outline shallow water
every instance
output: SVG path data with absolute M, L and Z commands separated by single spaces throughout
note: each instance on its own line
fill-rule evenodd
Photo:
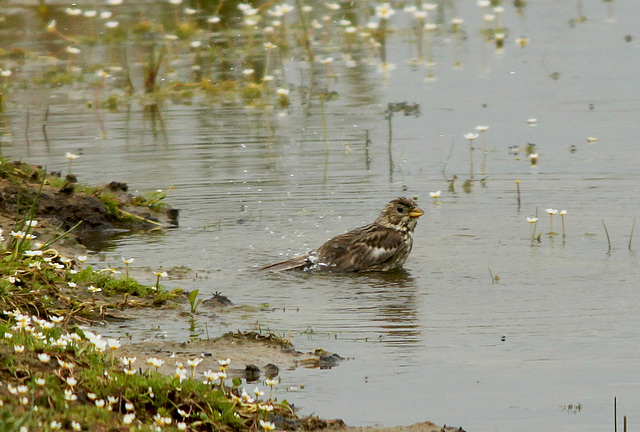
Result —
M 398 425 L 427 420 L 477 430 L 593 430 L 613 427 L 613 397 L 618 397 L 618 414 L 640 419 L 638 374 L 640 351 L 637 239 L 627 248 L 634 217 L 640 212 L 636 185 L 639 179 L 637 71 L 640 66 L 636 34 L 640 11 L 630 3 L 614 2 L 613 17 L 604 2 L 583 2 L 587 21 L 571 23 L 578 16 L 575 2 L 531 1 L 520 16 L 509 3 L 502 19 L 510 31 L 501 56 L 478 36 L 481 17 L 477 5 L 455 2 L 466 32 L 457 54 L 452 35 L 439 35 L 434 46 L 436 81 L 425 81 L 425 67 L 411 68 L 406 61 L 416 49 L 402 31 L 389 41 L 389 61 L 397 66 L 385 77 L 375 64 L 362 64 L 355 73 L 336 60 L 339 81 L 329 84 L 341 97 L 326 104 L 330 152 L 326 152 L 319 106 L 307 117 L 293 90 L 293 107 L 286 115 L 253 109 L 166 104 L 154 120 L 133 104 L 130 112 L 100 112 L 107 138 L 102 135 L 94 113 L 78 103 L 52 103 L 47 126 L 48 146 L 40 132 L 45 105 L 29 102 L 29 145 L 24 140 L 26 104 L 8 106 L 1 154 L 66 172 L 65 151 L 82 154 L 72 167 L 82 182 L 99 183 L 121 180 L 140 191 L 176 186 L 166 201 L 181 211 L 180 227 L 161 235 L 137 234 L 115 238 L 90 259 L 98 265 L 120 265 L 121 257 L 134 259 L 139 269 L 186 266 L 196 271 L 198 278 L 167 281 L 166 285 L 199 290 L 204 298 L 219 290 L 236 304 L 268 305 L 272 309 L 249 318 L 205 312 L 197 321 L 195 332 L 214 336 L 226 331 L 249 328 L 257 321 L 263 328 L 292 333 L 294 346 L 305 351 L 320 347 L 350 358 L 332 370 L 286 370 L 278 397 L 291 400 L 306 413 L 341 418 L 353 425 Z M 388 200 L 399 195 L 418 196 L 425 215 L 420 219 L 406 273 L 383 275 L 258 274 L 253 270 L 287 255 L 306 252 L 336 234 L 372 221 Z M 187 320 L 168 321 L 162 317 L 104 330 L 111 334 L 129 333 L 136 339 L 159 337 L 184 340 L 194 333 Z M 468 194 L 461 187 L 469 172 L 468 142 L 462 137 L 479 125 L 488 125 L 486 175 L 481 174 L 482 140 L 474 141 L 476 178 L 487 177 L 485 187 L 477 182 Z M 392 168 L 387 147 L 388 127 L 384 112 L 389 102 L 419 102 L 421 116 L 393 115 Z M 550 236 L 549 208 L 566 209 L 566 236 Z M 521 150 L 518 158 L 508 151 L 510 146 L 524 147 L 535 142 L 540 157 L 535 167 Z M 538 211 L 541 242 L 530 242 L 531 226 L 525 219 Z M 285 62 L 289 82 L 298 83 L 299 62 Z M 445 176 L 459 175 L 455 194 L 447 191 Z M 531 40 L 523 49 L 513 42 L 521 34 Z M 399 11 L 393 22 L 404 26 L 406 15 Z M 609 231 L 612 249 L 609 254 L 602 220 Z M 444 190 L 437 204 L 427 192 Z M 562 233 L 560 216 L 554 216 L 554 231 Z M 290 394 L 284 389 L 303 383 L 304 389 Z M 515 180 L 520 180 L 521 206 L 517 202 Z M 366 130 L 372 143 L 365 149 Z

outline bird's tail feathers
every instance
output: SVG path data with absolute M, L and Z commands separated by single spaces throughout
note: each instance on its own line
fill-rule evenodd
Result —
M 312 265 L 311 261 L 308 254 L 304 255 L 298 256 L 274 263 L 261 268 L 257 271 L 278 272 L 295 269 L 302 268 Z

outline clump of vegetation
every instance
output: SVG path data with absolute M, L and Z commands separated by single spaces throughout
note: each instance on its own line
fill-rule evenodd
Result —
M 300 422 L 287 401 L 277 402 L 273 399 L 273 386 L 277 385 L 277 380 L 266 380 L 271 389 L 269 397 L 257 387 L 250 393 L 240 387 L 241 379 L 228 380 L 226 371 L 231 359 L 219 360 L 220 370 L 203 372 L 202 379 L 196 379 L 196 368 L 202 359 L 196 358 L 187 361 L 188 370 L 182 363 L 177 363 L 174 375 L 165 376 L 156 371 L 166 361 L 155 358 L 117 357 L 120 342 L 76 327 L 69 332 L 62 327 L 65 318 L 55 315 L 43 318 L 14 309 L 1 311 L 0 317 L 0 378 L 4 385 L 0 387 L 0 429 L 5 430 L 106 430 L 129 430 L 136 427 L 140 430 L 191 431 L 224 431 L 259 430 L 292 429 Z

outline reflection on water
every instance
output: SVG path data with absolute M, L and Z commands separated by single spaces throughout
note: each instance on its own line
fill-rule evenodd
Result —
M 398 10 L 386 41 L 387 67 L 381 69 L 374 44 L 343 57 L 334 44 L 317 45 L 324 58 L 333 56 L 334 78 L 319 73 L 317 89 L 337 92 L 340 98 L 326 101 L 323 114 L 317 99 L 308 100 L 307 64 L 295 52 L 283 59 L 281 85 L 290 90 L 291 106 L 284 109 L 200 98 L 167 100 L 156 106 L 134 98 L 113 111 L 103 106 L 88 108 L 85 102 L 94 98 L 98 78 L 86 76 L 89 89 L 32 87 L 18 63 L 2 58 L 1 68 L 11 67 L 24 87 L 13 87 L 1 118 L 1 154 L 65 171 L 67 150 L 82 155 L 73 165 L 80 180 L 98 184 L 120 179 L 141 192 L 175 186 L 167 201 L 182 212 L 178 229 L 118 236 L 91 243 L 103 253 L 89 257 L 97 267 L 134 257 L 139 270 L 188 266 L 196 275 L 166 282 L 169 288 L 198 289 L 205 300 L 219 290 L 236 304 L 258 306 L 259 310 L 218 312 L 202 308 L 196 318 L 144 315 L 144 319 L 103 329 L 115 335 L 130 333 L 133 339 L 169 338 L 183 341 L 198 334 L 211 336 L 255 325 L 292 335 L 297 348 L 306 352 L 320 347 L 351 358 L 330 371 L 298 370 L 283 374 L 284 386 L 306 383 L 309 390 L 285 397 L 322 416 L 343 418 L 352 425 L 403 424 L 429 419 L 474 430 L 550 429 L 577 430 L 609 428 L 611 399 L 617 395 L 620 412 L 639 418 L 636 357 L 640 356 L 637 323 L 639 307 L 637 243 L 627 250 L 632 220 L 640 210 L 636 190 L 640 153 L 636 150 L 638 99 L 630 96 L 637 87 L 638 56 L 624 34 L 632 35 L 639 18 L 636 5 L 616 1 L 616 23 L 611 25 L 609 5 L 584 2 L 586 20 L 579 19 L 575 5 L 565 2 L 528 2 L 519 9 L 504 1 L 500 18 L 507 32 L 500 52 L 485 31 L 499 18 L 472 2 L 451 1 L 427 16 L 443 26 L 424 35 L 423 56 L 433 55 L 433 64 L 417 63 L 416 16 Z M 417 194 L 425 214 L 416 228 L 414 247 L 405 272 L 348 275 L 293 273 L 263 276 L 253 270 L 279 258 L 305 252 L 340 233 L 373 221 L 381 206 L 394 196 Z M 470 184 L 463 194 L 460 186 L 470 179 L 470 157 L 481 167 L 480 146 L 471 151 L 463 135 L 487 124 L 486 182 Z M 186 40 L 174 43 L 176 77 L 192 76 L 194 55 Z M 550 230 L 545 208 L 566 209 L 566 241 L 545 234 Z M 384 115 L 389 103 L 419 103 L 420 117 L 395 115 L 391 124 Z M 118 57 L 117 48 L 97 46 L 85 55 L 107 62 Z M 60 43 L 28 41 L 35 51 L 50 55 L 61 49 Z M 531 242 L 527 217 L 537 214 L 541 243 Z M 122 78 L 116 70 L 114 81 L 107 81 L 103 93 L 122 91 Z M 428 192 L 444 191 L 455 174 L 457 192 L 444 192 L 436 202 Z M 523 150 L 534 143 L 539 160 L 534 168 Z M 460 39 L 449 24 L 456 15 L 463 19 Z M 371 11 L 355 11 L 353 21 L 365 25 Z M 609 256 L 601 219 L 605 219 L 613 247 Z M 581 411 L 568 417 L 561 407 L 580 404 Z M 147 52 L 132 45 L 128 62 Z M 173 13 L 157 18 L 173 29 Z M 131 67 L 136 85 L 141 82 L 141 67 Z M 26 19 L 21 22 L 34 33 L 38 24 Z M 524 47 L 513 42 L 522 35 L 530 41 Z M 241 59 L 229 75 L 240 76 Z M 521 200 L 517 200 L 515 180 L 519 180 Z M 500 283 L 492 283 L 490 274 L 499 274 Z M 73 24 L 67 16 L 59 27 Z M 537 117 L 535 128 L 526 122 Z

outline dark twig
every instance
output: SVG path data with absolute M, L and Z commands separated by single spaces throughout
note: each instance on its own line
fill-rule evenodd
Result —
M 608 245 L 608 252 L 606 253 L 610 254 L 611 250 L 611 244 L 609 234 L 606 225 L 604 221 L 604 219 L 602 219 L 602 223 L 607 237 Z

